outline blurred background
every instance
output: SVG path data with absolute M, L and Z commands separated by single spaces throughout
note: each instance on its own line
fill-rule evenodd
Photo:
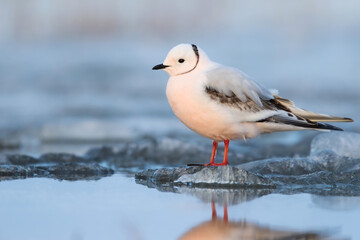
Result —
M 0 146 L 36 155 L 46 151 L 59 150 L 59 143 L 97 143 L 127 141 L 146 135 L 157 136 L 161 135 L 200 138 L 188 130 L 174 117 L 166 99 L 165 91 L 168 75 L 164 72 L 151 72 L 152 66 L 162 62 L 170 48 L 184 42 L 196 44 L 207 52 L 210 58 L 221 63 L 239 68 L 267 87 L 278 89 L 281 96 L 294 100 L 298 106 L 320 112 L 354 118 L 355 124 L 336 124 L 348 130 L 360 131 L 357 124 L 360 114 L 360 2 L 353 0 L 344 1 L 324 0 L 285 1 L 281 0 L 227 1 L 178 1 L 70 0 L 0 0 Z M 80 153 L 84 150 L 78 148 L 65 150 Z M 274 138 L 285 138 L 283 134 Z

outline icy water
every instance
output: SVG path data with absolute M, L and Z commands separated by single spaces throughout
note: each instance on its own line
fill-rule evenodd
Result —
M 0 224 L 0 239 L 119 239 L 176 239 L 203 223 L 211 221 L 212 215 L 211 203 L 202 200 L 190 194 L 181 194 L 162 192 L 135 183 L 134 178 L 124 174 L 117 174 L 95 181 L 62 181 L 38 178 L 0 182 L 0 209 L 1 213 Z M 274 230 L 289 230 L 299 232 L 314 231 L 336 236 L 359 239 L 358 217 L 360 216 L 360 197 L 344 196 L 322 196 L 307 194 L 269 194 L 261 196 L 256 196 L 235 205 L 228 206 L 228 223 L 245 222 L 260 228 L 269 228 Z M 215 204 L 218 218 L 223 219 L 223 205 Z

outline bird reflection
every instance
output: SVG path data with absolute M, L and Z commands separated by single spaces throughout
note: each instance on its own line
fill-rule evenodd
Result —
M 201 239 L 212 240 L 218 239 L 225 240 L 233 240 L 237 239 L 244 240 L 265 240 L 269 239 L 274 240 L 293 240 L 291 239 L 300 240 L 328 239 L 316 233 L 306 232 L 300 232 L 280 230 L 276 230 L 264 227 L 259 226 L 255 224 L 250 223 L 246 221 L 233 222 L 228 220 L 228 211 L 226 203 L 223 208 L 223 218 L 218 218 L 214 200 L 211 204 L 212 210 L 212 219 L 199 225 L 194 227 L 184 234 L 178 239 L 183 240 L 203 240 Z

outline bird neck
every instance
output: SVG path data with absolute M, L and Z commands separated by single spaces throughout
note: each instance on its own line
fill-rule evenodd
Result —
M 199 60 L 197 68 L 205 68 L 209 66 L 213 63 L 207 55 L 203 50 L 199 48 Z

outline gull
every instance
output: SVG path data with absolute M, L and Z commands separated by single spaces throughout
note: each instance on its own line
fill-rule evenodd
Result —
M 211 60 L 202 49 L 193 44 L 179 44 L 170 50 L 163 63 L 153 66 L 153 70 L 164 70 L 170 75 L 166 89 L 167 99 L 174 113 L 180 121 L 193 131 L 213 141 L 213 146 L 210 163 L 205 165 L 219 166 L 228 164 L 228 149 L 230 140 L 253 138 L 261 134 L 281 131 L 312 130 L 335 130 L 342 131 L 342 129 L 322 122 L 352 122 L 352 119 L 315 113 L 296 107 L 292 101 L 278 96 L 277 90 L 270 90 L 250 78 L 239 69 L 222 65 Z M 217 146 L 222 140 L 225 145 L 223 163 L 214 162 Z

